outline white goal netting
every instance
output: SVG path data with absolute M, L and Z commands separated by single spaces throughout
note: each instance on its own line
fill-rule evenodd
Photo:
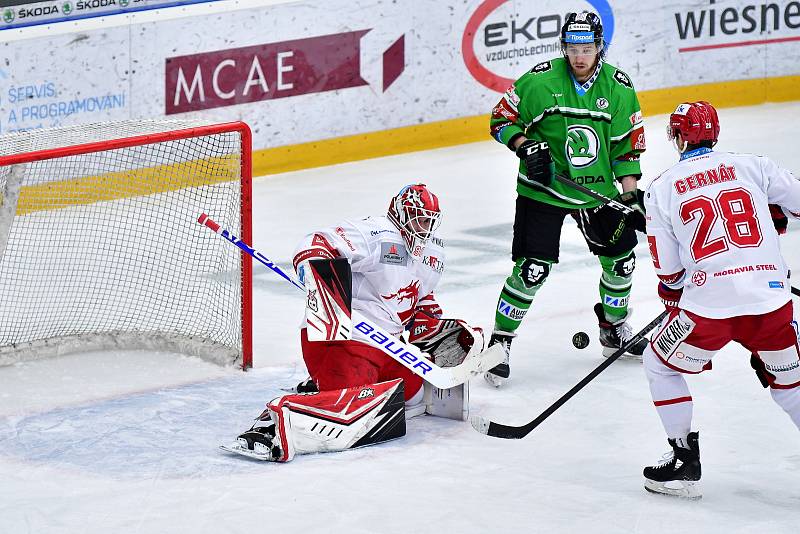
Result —
M 0 365 L 42 356 L 100 348 L 138 348 L 167 350 L 198 355 L 224 364 L 243 360 L 243 312 L 250 304 L 240 251 L 196 223 L 202 211 L 240 235 L 249 232 L 249 205 L 242 206 L 243 191 L 249 199 L 249 176 L 243 176 L 243 157 L 249 157 L 249 144 L 244 151 L 242 130 L 190 122 L 166 121 L 132 121 L 24 132 L 0 137 Z M 192 127 L 193 135 L 174 133 Z

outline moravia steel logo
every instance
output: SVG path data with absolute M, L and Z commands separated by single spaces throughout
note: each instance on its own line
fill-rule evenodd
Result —
M 561 55 L 560 40 L 560 31 L 568 12 L 592 11 L 600 15 L 604 28 L 604 39 L 610 45 L 614 30 L 614 15 L 607 0 L 548 0 L 533 2 L 511 2 L 507 0 L 484 0 L 469 19 L 462 37 L 462 55 L 466 66 L 472 76 L 485 87 L 498 92 L 503 92 L 520 76 L 535 65 Z

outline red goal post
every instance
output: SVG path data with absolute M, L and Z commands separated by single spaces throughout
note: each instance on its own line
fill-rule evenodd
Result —
M 222 364 L 239 364 L 246 369 L 252 365 L 252 279 L 251 258 L 202 231 L 195 222 L 198 214 L 204 211 L 238 230 L 244 239 L 251 240 L 251 129 L 243 122 L 212 124 L 197 121 L 136 120 L 28 131 L 0 136 L 0 365 L 69 352 L 104 349 L 165 350 L 198 356 Z

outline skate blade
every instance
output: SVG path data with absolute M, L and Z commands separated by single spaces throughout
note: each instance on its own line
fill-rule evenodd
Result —
M 486 372 L 484 375 L 485 380 L 491 385 L 496 388 L 501 387 L 509 379 L 498 376 L 492 373 Z
M 686 481 L 680 480 L 665 482 L 659 482 L 645 479 L 644 487 L 648 492 L 658 494 L 688 499 L 700 499 L 702 495 L 699 483 L 698 481 Z
M 270 461 L 271 457 L 267 454 L 263 454 L 244 448 L 237 444 L 233 444 L 231 445 L 220 445 L 219 448 L 224 451 L 227 452 L 257 460 L 264 461 Z

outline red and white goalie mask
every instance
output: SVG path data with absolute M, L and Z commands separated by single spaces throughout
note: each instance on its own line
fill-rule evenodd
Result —
M 407 185 L 391 200 L 388 211 L 388 217 L 401 233 L 409 253 L 416 258 L 421 258 L 426 244 L 437 230 L 441 220 L 441 213 L 437 196 L 428 190 L 427 186 L 423 184 Z

